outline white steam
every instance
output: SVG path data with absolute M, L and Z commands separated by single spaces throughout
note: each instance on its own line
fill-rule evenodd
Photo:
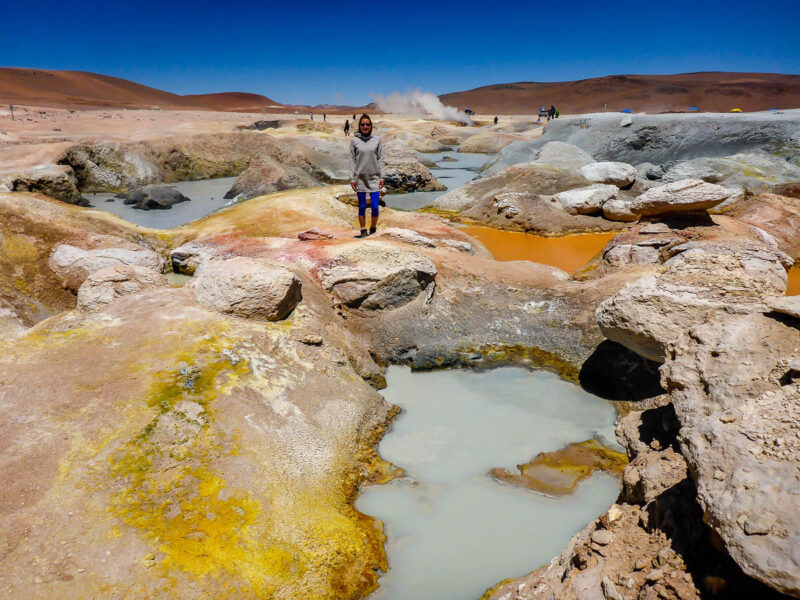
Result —
M 474 124 L 468 115 L 451 106 L 443 105 L 437 96 L 431 93 L 422 92 L 418 89 L 401 94 L 397 92 L 384 96 L 377 94 L 371 95 L 379 110 L 389 113 L 404 114 L 435 120 L 449 120 L 461 122 L 470 125 Z

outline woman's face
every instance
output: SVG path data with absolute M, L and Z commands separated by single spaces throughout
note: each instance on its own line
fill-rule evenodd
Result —
M 359 128 L 361 133 L 366 135 L 371 133 L 372 126 L 370 121 L 366 119 L 362 119 L 359 124 Z

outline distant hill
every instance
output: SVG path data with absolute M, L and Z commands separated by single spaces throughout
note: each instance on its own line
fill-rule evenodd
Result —
M 752 73 L 704 72 L 673 75 L 620 75 L 565 82 L 522 82 L 490 85 L 466 91 L 450 93 L 438 96 L 443 103 L 463 109 L 468 108 L 483 114 L 534 114 L 540 106 L 553 104 L 563 113 L 572 114 L 629 109 L 635 112 L 655 113 L 673 111 L 687 111 L 689 107 L 696 107 L 705 112 L 726 112 L 733 108 L 739 108 L 746 112 L 770 109 L 800 108 L 800 75 Z
M 213 110 L 224 111 L 247 112 L 258 112 L 264 109 L 274 112 L 275 109 L 287 109 L 286 105 L 281 104 L 263 95 L 240 92 L 225 92 L 221 93 L 182 96 L 187 100 L 189 100 Z
M 115 77 L 80 71 L 59 71 L 13 68 L 0 68 L 0 101 L 5 104 L 12 103 L 47 106 L 68 107 L 149 108 L 153 106 L 172 109 L 205 108 L 191 99 Z

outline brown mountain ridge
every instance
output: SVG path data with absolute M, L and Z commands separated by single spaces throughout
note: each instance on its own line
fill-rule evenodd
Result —
M 534 114 L 539 106 L 555 104 L 561 112 L 571 114 L 628 109 L 637 112 L 685 111 L 694 106 L 705 112 L 726 112 L 733 108 L 749 111 L 800 107 L 800 75 L 749 73 L 706 72 L 671 75 L 617 75 L 575 81 L 502 83 L 438 96 L 444 104 L 470 109 L 485 114 Z M 243 92 L 229 92 L 181 96 L 116 77 L 80 71 L 59 71 L 5 67 L 0 69 L 0 103 L 75 108 L 103 107 L 110 108 L 152 108 L 277 113 L 312 110 L 346 114 L 363 108 L 328 106 L 313 107 L 286 105 L 262 95 Z
M 800 108 L 800 75 L 763 73 L 703 72 L 672 75 L 618 75 L 564 82 L 522 82 L 490 85 L 465 91 L 445 94 L 438 97 L 444 104 L 471 109 L 482 114 L 531 114 L 541 106 L 555 105 L 562 113 L 575 114 L 629 109 L 635 112 L 655 113 L 673 111 L 686 111 L 691 107 L 696 107 L 705 112 L 726 112 L 734 108 L 749 111 L 776 109 Z

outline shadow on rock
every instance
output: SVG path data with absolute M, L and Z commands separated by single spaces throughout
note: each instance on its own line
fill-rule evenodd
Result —
M 598 345 L 581 367 L 579 375 L 579 384 L 587 391 L 608 400 L 639 401 L 665 393 L 660 384 L 659 364 L 642 357 L 618 343 L 606 340 Z

